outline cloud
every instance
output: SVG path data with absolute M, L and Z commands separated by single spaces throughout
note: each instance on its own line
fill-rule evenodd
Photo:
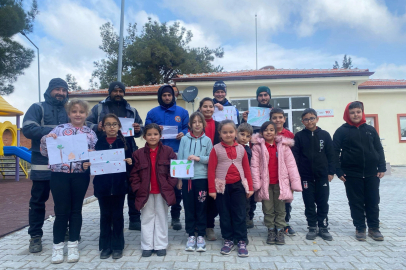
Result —
M 385 63 L 377 67 L 374 75 L 373 76 L 374 79 L 406 79 L 406 65 L 401 65 L 389 64 Z

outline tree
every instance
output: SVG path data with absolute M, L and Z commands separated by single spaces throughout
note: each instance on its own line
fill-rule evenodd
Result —
M 78 82 L 77 82 L 75 77 L 71 74 L 67 74 L 66 77 L 66 81 L 68 85 L 69 89 L 69 91 L 77 91 L 82 90 L 82 88 L 79 84 L 78 86 Z
M 22 32 L 26 34 L 32 32 L 34 19 L 38 13 L 37 5 L 37 1 L 33 0 L 29 11 L 24 11 L 23 7 L 23 0 L 0 0 L 0 95 L 8 95 L 14 91 L 14 87 L 12 84 L 16 81 L 19 76 L 24 74 L 24 69 L 28 68 L 34 57 L 34 50 L 24 48 L 21 44 L 11 39 L 15 34 Z
M 342 68 L 345 69 L 351 69 L 353 67 L 352 62 L 351 56 L 350 58 L 349 56 L 347 60 L 347 55 L 345 54 L 343 58 L 342 65 L 341 69 Z M 338 62 L 336 60 L 334 66 L 333 64 L 333 69 L 338 69 L 340 68 Z
M 146 85 L 153 84 L 168 83 L 175 75 L 185 73 L 216 72 L 223 70 L 222 66 L 214 66 L 212 63 L 215 58 L 222 58 L 224 54 L 223 48 L 210 49 L 206 47 L 191 48 L 188 46 L 192 39 L 193 35 L 191 31 L 188 31 L 177 22 L 170 25 L 153 21 L 149 18 L 148 22 L 144 25 L 141 34 L 137 36 L 137 31 L 136 24 L 129 24 L 123 46 L 123 58 L 122 81 L 127 85 Z M 117 79 L 119 37 L 115 31 L 112 24 L 106 23 L 101 28 L 102 45 L 98 47 L 106 53 L 106 59 L 94 62 L 95 69 L 92 75 L 100 79 L 100 87 L 107 88 L 109 83 Z

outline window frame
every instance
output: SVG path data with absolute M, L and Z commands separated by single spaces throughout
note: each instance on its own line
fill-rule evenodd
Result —
M 406 117 L 406 114 L 397 114 L 398 129 L 399 143 L 406 143 L 406 139 L 404 139 L 402 140 L 401 130 L 400 119 L 402 117 Z M 404 138 L 406 138 L 405 136 Z
M 376 130 L 379 136 L 379 123 L 378 114 L 365 114 L 366 119 L 368 117 L 374 118 L 374 122 L 375 126 L 374 127 Z

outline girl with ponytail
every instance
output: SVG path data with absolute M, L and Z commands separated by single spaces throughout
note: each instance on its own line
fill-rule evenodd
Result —
M 127 143 L 123 135 L 120 130 L 121 126 L 120 119 L 114 114 L 106 114 L 102 120 L 102 128 L 105 134 L 100 138 L 96 144 L 95 149 L 100 150 L 118 149 L 125 148 L 125 161 L 127 164 L 127 172 L 100 175 L 96 175 L 93 182 L 94 186 L 94 194 L 98 199 L 100 210 L 100 226 L 99 249 L 101 252 L 100 259 L 108 259 L 111 254 L 113 259 L 118 259 L 122 257 L 125 242 L 123 233 L 124 223 L 123 211 L 125 196 L 128 190 L 128 172 L 131 171 L 133 162 L 131 157 L 132 155 L 131 148 Z

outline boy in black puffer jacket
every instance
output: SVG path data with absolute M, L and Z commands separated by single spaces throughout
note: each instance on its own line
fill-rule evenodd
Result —
M 317 235 L 317 225 L 319 228 L 319 235 L 325 240 L 329 241 L 334 240 L 328 230 L 328 216 L 329 207 L 328 203 L 329 195 L 329 183 L 333 179 L 335 171 L 334 152 L 332 140 L 330 134 L 317 126 L 318 120 L 317 113 L 314 109 L 310 108 L 304 111 L 302 115 L 302 122 L 306 128 L 296 133 L 294 140 L 295 144 L 292 149 L 301 178 L 303 191 L 302 195 L 305 206 L 305 214 L 308 222 L 309 230 L 305 238 L 309 240 L 314 240 Z
M 368 235 L 376 241 L 383 241 L 383 237 L 379 230 L 379 188 L 380 180 L 386 171 L 386 165 L 384 151 L 378 134 L 374 127 L 367 125 L 364 112 L 364 107 L 362 102 L 356 101 L 348 104 L 344 113 L 344 120 L 347 122 L 337 129 L 333 137 L 334 150 L 337 158 L 340 157 L 340 163 L 337 163 L 336 175 L 344 182 L 348 199 L 354 226 L 356 227 L 356 239 L 362 241 L 366 241 L 366 229 L 365 218 L 369 227 Z

